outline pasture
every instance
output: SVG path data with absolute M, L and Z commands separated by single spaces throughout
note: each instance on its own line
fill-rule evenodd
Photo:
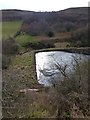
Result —
M 2 38 L 5 39 L 10 38 L 8 37 L 13 37 L 18 30 L 19 30 L 22 23 L 21 21 L 5 21 L 7 22 L 2 22 Z

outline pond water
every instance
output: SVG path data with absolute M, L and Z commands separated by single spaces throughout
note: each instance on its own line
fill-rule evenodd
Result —
M 53 80 L 57 78 L 60 78 L 58 79 L 63 80 L 63 76 L 60 72 L 60 71 L 59 67 L 60 68 L 64 70 L 65 68 L 66 73 L 69 74 L 73 71 L 73 66 L 75 62 L 75 60 L 79 62 L 82 61 L 88 60 L 90 58 L 88 57 L 90 56 L 76 53 L 71 53 L 59 51 L 53 51 L 49 52 L 39 52 L 35 54 L 36 61 L 36 65 L 37 79 L 40 84 L 44 84 L 46 86 L 50 86 L 52 81 L 50 80 Z

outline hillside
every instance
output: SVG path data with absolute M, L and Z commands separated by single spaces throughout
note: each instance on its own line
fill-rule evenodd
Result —
M 33 13 L 34 12 L 28 11 L 26 11 L 14 9 L 5 9 L 7 10 L 2 10 L 2 21 L 9 21 L 16 20 L 20 20 L 24 19 L 24 17 L 29 15 Z
M 36 12 L 30 11 L 14 10 L 15 9 L 11 10 L 2 10 L 2 21 L 12 21 L 17 20 L 22 21 L 22 26 L 21 24 L 20 32 L 24 32 L 29 34 L 30 35 L 38 36 L 41 35 L 47 35 L 50 33 L 48 32 L 53 32 L 53 34 L 59 33 L 62 32 L 71 32 L 78 29 L 82 27 L 86 27 L 88 20 L 88 9 L 86 6 L 85 8 L 83 7 L 78 8 L 80 7 L 76 8 L 70 8 L 68 9 L 55 12 Z
M 80 45 L 78 46 L 86 46 L 88 45 L 87 42 L 84 44 L 81 36 L 80 36 L 76 38 L 76 36 L 79 36 L 75 33 L 80 29 L 80 34 L 83 34 L 82 29 L 85 29 L 86 32 L 88 29 L 87 24 L 88 26 L 88 11 L 89 7 L 79 7 L 75 8 L 71 8 L 55 12 L 56 11 L 50 12 L 37 12 L 31 11 L 17 10 L 13 9 L 9 10 L 2 10 L 2 15 L 3 27 L 6 21 L 6 23 L 11 21 L 13 21 L 11 22 L 17 21 L 18 24 L 19 22 L 19 28 L 16 32 L 16 35 L 14 31 L 14 36 L 20 35 L 22 33 L 27 34 L 31 36 L 51 36 L 49 37 L 55 36 L 57 40 L 61 38 L 61 36 L 57 37 L 57 33 L 59 35 L 61 33 L 65 33 L 64 36 L 66 38 L 65 36 L 67 36 L 66 33 L 69 32 L 69 33 L 73 35 L 73 36 L 71 36 L 71 42 L 73 41 L 72 39 L 73 38 L 76 43 L 75 45 L 76 47 L 79 40 Z M 88 41 L 86 35 L 84 35 L 85 37 L 84 36 L 85 41 Z M 6 36 L 10 36 L 10 33 L 9 35 Z M 69 39 L 70 41 L 70 36 Z M 12 24 L 14 24 L 13 22 Z M 84 33 L 86 33 L 85 31 Z M 3 33 L 4 35 L 4 32 Z M 67 38 L 68 40 L 68 37 Z
M 48 19 L 48 22 L 51 22 L 52 17 L 53 19 L 52 21 L 56 22 L 55 23 L 60 20 L 60 21 L 64 20 L 63 22 L 67 21 L 65 20 L 69 20 L 73 21 L 74 18 L 75 21 L 82 20 L 82 22 L 86 22 L 86 21 L 88 18 L 88 7 L 79 7 L 77 8 L 70 8 L 68 9 L 55 12 L 36 12 L 30 11 L 16 10 L 13 9 L 9 10 L 2 10 L 2 17 L 3 21 L 12 20 L 16 20 L 14 19 L 19 20 L 25 20 L 26 18 L 28 19 L 34 16 L 35 17 L 39 19 L 39 20 L 42 19 Z M 78 16 L 78 20 L 77 18 Z
M 25 18 L 27 16 L 28 17 L 33 14 L 40 15 L 44 14 L 42 15 L 45 16 L 47 14 L 51 15 L 49 14 L 52 13 L 56 14 L 56 13 L 60 15 L 60 18 L 62 14 L 67 14 L 68 17 L 69 14 L 74 15 L 72 14 L 76 15 L 75 14 L 81 15 L 79 14 L 84 15 L 86 15 L 87 17 L 88 13 L 88 7 L 79 7 L 77 8 L 71 8 L 59 11 L 55 12 L 40 12 L 28 11 L 13 9 L 6 9 L 2 10 L 2 15 L 3 21 L 10 20 L 15 20 L 15 18 L 20 20 Z
M 88 41 L 88 34 L 87 36 L 88 30 L 88 8 L 83 8 L 77 7 L 79 8 L 71 8 L 55 12 L 39 12 L 19 10 L 11 9 L 13 10 L 2 10 L 2 74 L 3 78 L 2 83 L 2 104 L 3 108 L 2 110 L 3 118 L 28 118 L 26 119 L 35 118 L 58 118 L 56 119 L 63 118 L 86 118 L 90 117 L 90 111 L 89 107 L 87 90 L 88 86 L 87 84 L 88 78 L 88 69 L 90 66 L 90 61 L 83 62 L 79 62 L 73 55 L 72 57 L 76 62 L 75 66 L 72 61 L 74 71 L 71 71 L 69 75 L 65 74 L 66 70 L 68 66 L 67 65 L 63 66 L 57 66 L 64 78 L 61 82 L 57 81 L 55 84 L 52 82 L 53 85 L 49 87 L 39 84 L 36 73 L 36 64 L 35 53 L 42 51 L 52 51 L 57 50 L 72 52 L 84 53 L 89 54 L 89 50 L 87 47 L 89 46 Z M 41 63 L 42 59 L 40 62 Z

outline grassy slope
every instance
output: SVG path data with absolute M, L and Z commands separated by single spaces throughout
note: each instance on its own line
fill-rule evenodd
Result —
M 7 38 L 12 37 L 16 34 L 17 30 L 18 32 L 22 23 L 21 21 L 6 21 L 8 22 L 3 22 L 2 25 L 2 34 L 3 32 L 2 36 L 4 40 L 9 39 Z M 35 38 L 26 34 L 23 34 L 22 32 L 22 34 L 18 36 L 15 38 L 17 43 L 19 44 L 19 48 L 21 52 L 27 51 L 26 50 L 25 46 L 29 43 L 32 42 L 36 42 L 36 40 L 34 39 Z
M 25 47 L 22 46 L 24 46 L 31 42 L 37 43 L 39 41 L 43 41 L 45 44 L 46 42 L 49 43 L 47 42 L 51 43 L 55 42 L 54 43 L 57 41 L 61 44 L 62 44 L 61 41 L 63 40 L 63 42 L 66 41 L 62 39 L 68 38 L 70 37 L 70 35 L 66 33 L 64 34 L 57 34 L 53 37 L 52 38 L 45 36 L 35 36 L 33 37 L 24 33 L 24 35 L 22 32 L 22 34 L 16 37 L 16 42 L 20 45 L 20 49 L 21 51 L 25 51 L 26 50 Z M 6 21 L 8 22 L 3 22 L 2 25 L 2 34 L 3 32 L 2 36 L 5 40 L 6 39 L 10 37 L 13 37 L 18 30 L 19 32 L 20 27 L 22 23 L 21 21 Z M 66 47 L 66 43 L 64 46 L 62 45 L 63 46 L 60 45 L 59 47 Z M 57 45 L 54 46 L 58 47 Z
M 32 65 L 32 61 L 31 54 L 29 53 L 28 53 L 21 55 L 17 55 L 13 60 L 11 65 L 14 66 L 16 65 L 21 66 L 28 66 Z
M 2 31 L 3 35 L 2 33 L 3 38 L 7 39 L 9 37 L 13 37 L 14 34 L 19 30 L 21 25 L 21 21 L 8 21 L 6 22 L 2 22 Z
M 21 35 L 16 38 L 17 43 L 18 43 L 22 46 L 26 45 L 27 43 L 35 41 L 33 40 L 35 39 L 31 36 L 24 34 L 25 35 Z

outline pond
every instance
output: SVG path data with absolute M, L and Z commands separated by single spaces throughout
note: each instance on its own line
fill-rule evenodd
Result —
M 49 86 L 51 85 L 53 80 L 55 80 L 59 78 L 59 80 L 63 80 L 64 75 L 67 74 L 69 75 L 73 70 L 74 65 L 77 63 L 84 61 L 86 61 L 90 58 L 89 55 L 80 54 L 76 53 L 72 53 L 61 51 L 52 51 L 48 52 L 39 52 L 35 54 L 36 62 L 36 67 L 37 79 L 40 84 L 44 84 L 45 86 Z

